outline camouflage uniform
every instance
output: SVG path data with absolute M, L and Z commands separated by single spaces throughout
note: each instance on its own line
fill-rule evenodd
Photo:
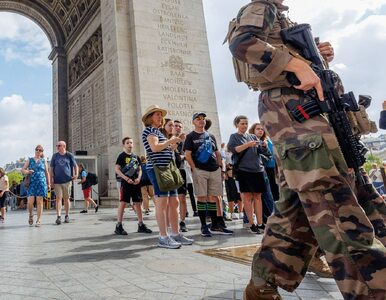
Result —
M 317 116 L 301 124 L 295 121 L 288 113 L 285 105 L 289 100 L 301 104 L 306 101 L 302 91 L 291 88 L 285 77 L 284 68 L 293 56 L 292 52 L 281 44 L 280 31 L 287 20 L 283 17 L 279 18 L 276 9 L 280 12 L 287 9 L 276 0 L 252 1 L 253 5 L 246 6 L 238 17 L 238 25 L 230 38 L 230 49 L 235 58 L 253 65 L 250 72 L 255 73 L 256 82 L 254 88 L 262 91 L 259 98 L 259 114 L 260 120 L 274 143 L 276 160 L 278 164 L 281 195 L 273 215 L 269 218 L 261 247 L 254 257 L 252 267 L 252 277 L 259 277 L 288 291 L 293 291 L 301 282 L 307 270 L 308 265 L 319 245 L 324 252 L 338 286 L 345 299 L 386 299 L 386 248 L 375 236 L 373 226 L 360 206 L 352 188 L 353 178 L 348 169 L 328 121 L 322 116 Z M 363 194 L 358 191 L 359 201 L 364 201 L 375 223 L 380 223 L 383 217 L 375 207 L 379 195 L 367 192 Z

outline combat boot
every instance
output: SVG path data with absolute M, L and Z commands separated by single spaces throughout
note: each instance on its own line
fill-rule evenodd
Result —
M 282 298 L 278 292 L 277 287 L 266 283 L 258 287 L 256 287 L 251 279 L 249 283 L 246 287 L 244 291 L 243 298 L 245 300 L 282 300 Z
M 310 263 L 308 267 L 308 272 L 312 272 L 316 274 L 317 276 L 325 278 L 333 278 L 332 272 L 331 271 L 328 265 L 322 257 L 316 256 L 314 256 Z

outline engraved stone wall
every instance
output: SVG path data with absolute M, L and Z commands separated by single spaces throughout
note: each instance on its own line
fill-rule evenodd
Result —
M 197 111 L 205 111 L 212 120 L 214 124 L 212 131 L 219 138 L 218 117 L 213 84 L 202 4 L 202 0 L 161 0 L 157 1 L 145 0 L 132 0 L 132 7 L 135 36 L 135 65 L 137 69 L 137 103 L 139 110 L 138 115 L 142 115 L 143 111 L 151 104 L 157 104 L 167 109 L 170 118 L 181 120 L 187 129 L 191 128 L 191 118 L 193 113 Z

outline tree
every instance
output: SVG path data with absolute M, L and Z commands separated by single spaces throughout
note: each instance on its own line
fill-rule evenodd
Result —
M 16 181 L 18 185 L 19 184 L 23 178 L 23 176 L 20 172 L 14 171 L 7 173 L 8 178 L 9 182 L 10 187 L 11 186 L 13 181 Z
M 372 164 L 375 163 L 379 166 L 378 167 L 382 166 L 382 159 L 376 155 L 370 154 L 366 157 L 366 163 L 365 161 L 364 167 L 367 173 L 372 169 Z

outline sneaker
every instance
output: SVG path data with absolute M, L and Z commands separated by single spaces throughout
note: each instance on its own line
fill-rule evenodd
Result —
M 219 227 L 221 226 L 217 227 L 213 227 L 212 225 L 211 229 L 211 233 L 215 235 L 232 235 L 233 233 L 234 232 L 225 228 Z
M 210 237 L 212 236 L 211 232 L 206 224 L 205 226 L 201 227 L 201 236 L 206 237 Z
M 182 221 L 179 223 L 180 229 L 180 231 L 183 232 L 187 232 L 188 231 L 186 227 L 186 225 L 184 221 Z
M 260 225 L 256 225 L 258 226 L 256 227 L 262 231 L 264 231 L 266 226 L 265 225 L 264 223 Z
M 70 223 L 70 220 L 68 215 L 66 215 L 65 218 L 64 223 Z
M 199 215 L 197 211 L 196 210 L 193 214 L 193 217 L 198 217 Z
M 177 242 L 172 238 L 169 236 L 165 237 L 159 237 L 158 243 L 158 247 L 163 248 L 173 249 L 177 249 L 181 247 L 181 243 Z
M 118 225 L 117 223 L 116 228 L 114 232 L 118 235 L 128 235 L 128 234 L 123 228 L 123 227 L 122 223 L 119 224 Z
M 314 256 L 310 263 L 308 267 L 308 272 L 312 272 L 314 273 L 318 276 L 324 278 L 333 278 L 332 272 L 331 271 L 328 265 L 322 257 L 318 257 Z
M 260 234 L 262 233 L 258 227 L 254 224 L 251 226 L 250 227 L 250 232 L 256 234 Z
M 184 217 L 188 218 L 189 216 L 189 212 L 186 212 L 186 216 Z
M 140 233 L 145 233 L 149 234 L 152 233 L 152 230 L 147 227 L 143 222 L 142 224 L 138 224 L 138 227 L 137 232 Z
M 226 225 L 223 217 L 218 217 L 218 226 L 222 228 L 227 228 L 227 225 Z
M 56 220 L 56 224 L 59 225 L 62 223 L 61 220 L 61 216 L 58 216 Z
M 238 220 L 239 218 L 239 217 L 236 213 L 232 213 L 231 215 L 231 219 L 234 220 Z
M 174 240 L 179 243 L 181 243 L 181 245 L 192 245 L 194 241 L 195 240 L 186 237 L 181 234 L 177 234 L 179 235 L 173 235 L 171 236 L 173 240 Z
M 87 210 L 84 210 L 80 211 L 80 213 L 88 213 L 88 211 Z
M 262 300 L 267 299 L 278 300 L 282 300 L 282 298 L 278 292 L 277 287 L 266 283 L 261 286 L 257 287 L 254 285 L 252 280 L 252 278 L 246 287 L 243 294 L 243 299 L 246 300 L 253 300 L 260 299 Z
M 95 213 L 97 213 L 99 209 L 99 205 L 98 204 L 95 208 Z
M 242 212 L 240 213 L 239 214 L 239 219 L 243 219 L 244 217 L 244 213 Z
M 149 215 L 150 211 L 151 210 L 145 210 L 144 213 L 145 215 Z

